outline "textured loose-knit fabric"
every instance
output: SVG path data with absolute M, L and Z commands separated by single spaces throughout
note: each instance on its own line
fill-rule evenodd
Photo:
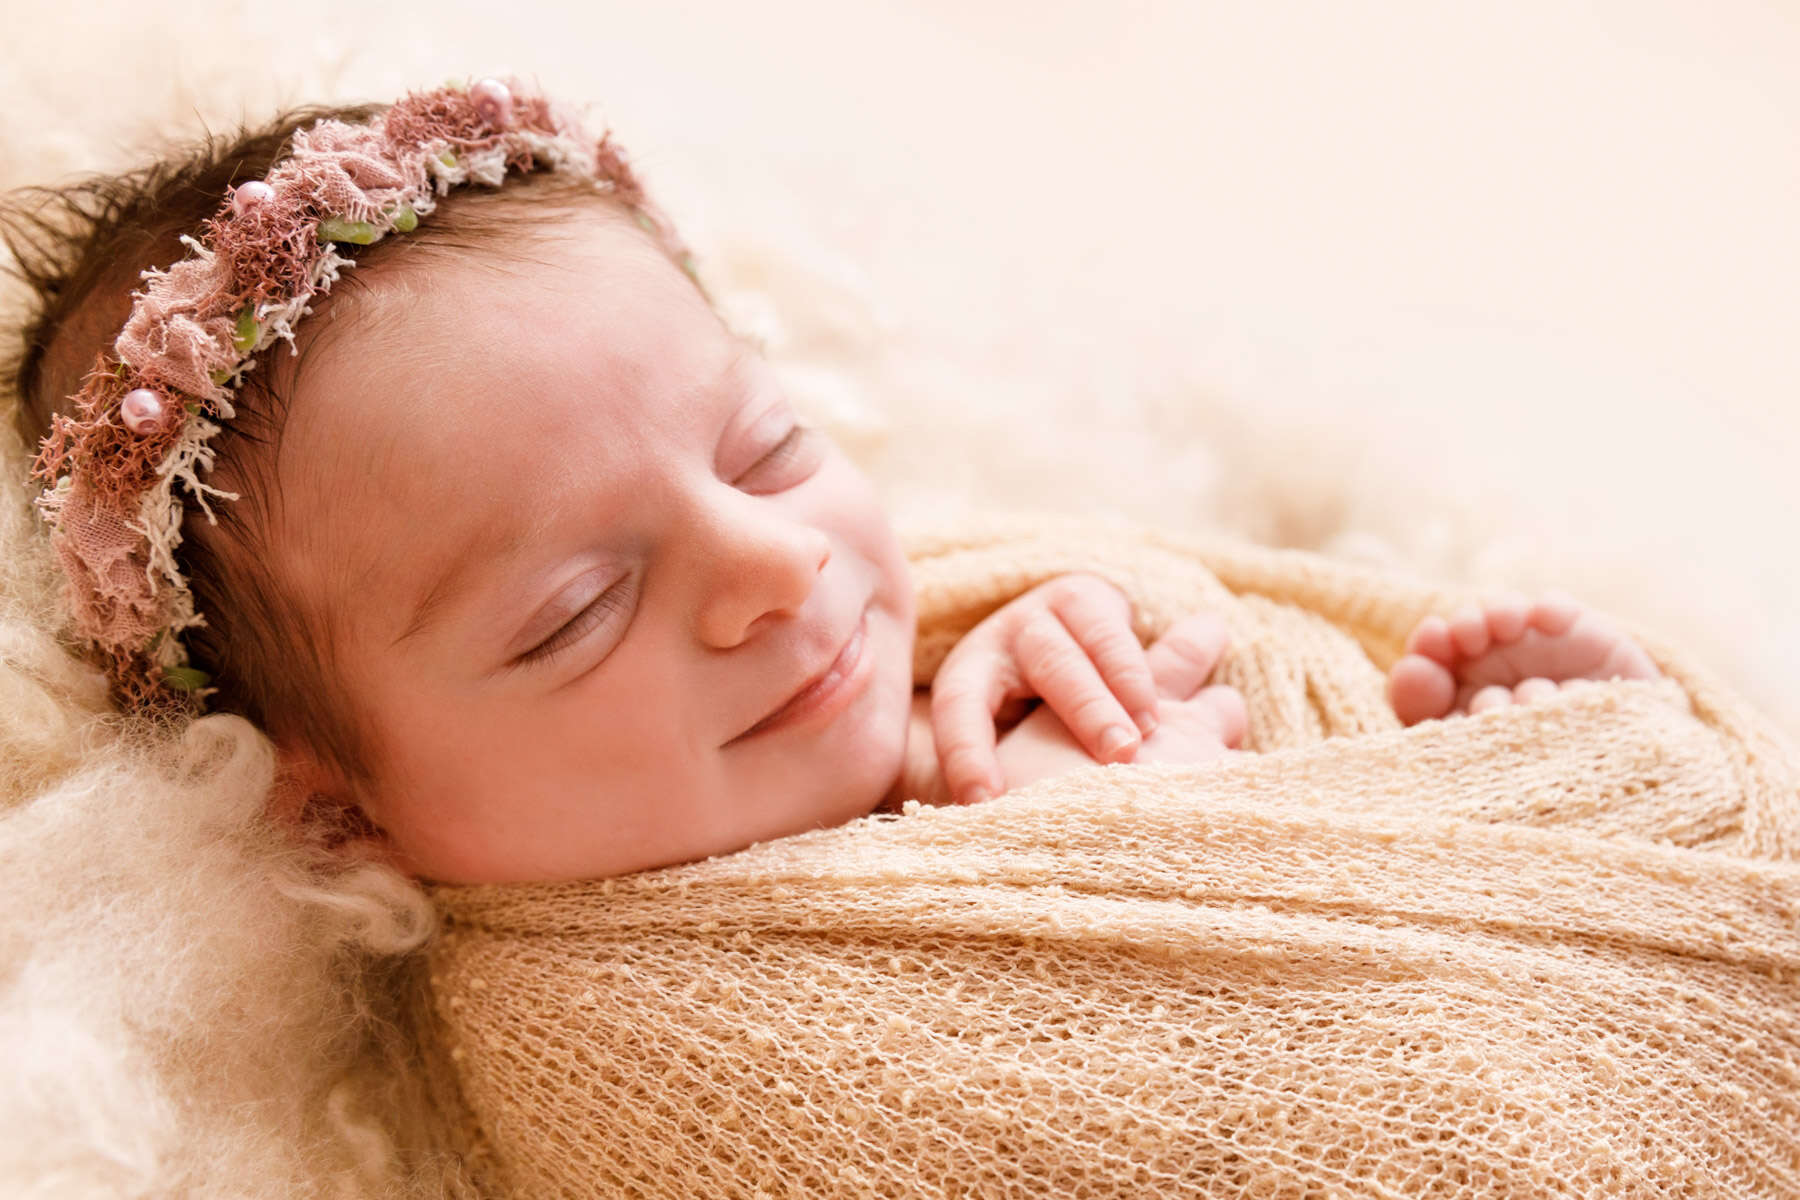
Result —
M 445 927 L 430 951 L 419 1017 L 464 1118 L 462 1151 L 481 1189 L 516 1196 L 1739 1197 L 1800 1195 L 1800 800 L 1794 758 L 1760 719 L 1665 648 L 1642 638 L 1668 679 L 1578 686 L 1545 702 L 1401 728 L 1386 704 L 1383 675 L 1416 620 L 1466 597 L 1302 554 L 1064 525 L 1000 522 L 963 536 L 913 539 L 921 610 L 916 677 L 926 683 L 951 644 L 988 611 L 1049 576 L 1092 569 L 1128 591 L 1146 639 L 1196 608 L 1222 612 L 1234 639 L 1218 677 L 1246 693 L 1251 753 L 1200 766 L 1090 767 L 971 808 L 917 808 L 756 846 L 731 856 L 596 883 L 436 889 Z

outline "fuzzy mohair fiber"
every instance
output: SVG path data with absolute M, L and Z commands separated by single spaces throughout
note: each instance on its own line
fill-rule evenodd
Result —
M 0 77 L 13 104 L 0 135 L 0 188 L 137 163 L 158 142 L 300 102 L 384 98 L 452 74 L 535 73 L 548 91 L 597 102 L 690 243 L 731 321 L 764 342 L 803 408 L 845 442 L 907 520 L 1003 505 L 1218 530 L 1487 587 L 1561 587 L 1677 641 L 1788 728 L 1800 733 L 1800 553 L 1780 514 L 1799 510 L 1796 408 L 1800 182 L 1790 169 L 1800 28 L 1745 3 L 1661 15 L 1619 0 L 1578 19 L 1548 0 L 1456 16 L 1422 0 L 1289 20 L 1278 6 L 1152 3 L 1128 23 L 1101 2 L 1047 12 L 1010 0 L 967 6 L 720 6 L 702 23 L 684 10 L 550 5 L 496 30 L 491 9 L 378 10 L 306 35 L 252 7 L 186 1 L 150 7 L 112 3 L 9 13 Z M 259 820 L 272 763 L 268 742 L 242 721 L 217 717 L 158 741 L 108 716 L 101 679 L 57 646 L 57 585 L 21 481 L 28 448 L 5 444 L 0 513 L 0 1063 L 0 1194 L 17 1197 L 438 1195 L 436 1167 L 407 1153 L 429 1133 L 383 1116 L 420 1109 L 392 999 L 431 929 L 417 888 L 373 867 L 322 876 Z

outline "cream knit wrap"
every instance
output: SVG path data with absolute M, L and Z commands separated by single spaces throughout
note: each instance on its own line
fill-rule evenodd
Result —
M 966 536 L 916 539 L 912 547 L 921 607 L 916 678 L 927 682 L 950 644 L 988 611 L 1047 577 L 1079 568 L 1109 576 L 1133 597 L 1144 638 L 1199 607 L 1225 614 L 1234 642 L 1219 678 L 1246 693 L 1251 754 L 1193 767 L 1094 767 L 1026 788 L 984 805 L 869 818 L 700 863 L 590 884 L 442 889 L 427 1014 L 445 1081 L 460 1084 L 467 1165 L 485 1190 L 517 1196 L 1259 1197 L 1788 1196 L 1800 1194 L 1800 821 L 1795 758 L 1758 717 L 1664 648 L 1642 638 L 1668 680 L 1586 685 L 1539 704 L 1401 729 L 1384 700 L 1383 674 L 1415 620 L 1465 597 L 1313 556 L 1080 526 L 1003 521 Z

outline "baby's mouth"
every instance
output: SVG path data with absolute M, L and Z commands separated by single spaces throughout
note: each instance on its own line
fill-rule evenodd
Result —
M 835 695 L 857 672 L 866 647 L 867 608 L 834 660 L 777 709 L 725 745 L 733 745 L 765 731 L 799 720 L 828 703 Z

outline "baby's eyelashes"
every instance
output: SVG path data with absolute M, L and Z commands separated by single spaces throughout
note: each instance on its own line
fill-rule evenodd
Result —
M 605 590 L 541 643 L 520 656 L 516 661 L 520 665 L 538 664 L 550 661 L 581 642 L 606 621 L 611 614 L 623 611 L 630 606 L 635 576 L 627 576 Z
M 777 491 L 796 485 L 812 474 L 823 460 L 823 435 L 812 427 L 796 424 L 786 436 L 733 482 L 735 486 L 754 495 Z

